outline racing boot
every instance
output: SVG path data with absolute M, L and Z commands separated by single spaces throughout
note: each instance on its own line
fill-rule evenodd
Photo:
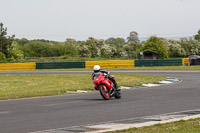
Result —
M 120 89 L 116 83 L 116 91 L 121 91 L 121 87 Z
M 95 87 L 94 86 L 95 90 L 99 90 Z
M 115 80 L 113 80 L 114 86 L 115 84 L 115 89 L 116 91 L 120 91 L 121 90 L 118 86 Z

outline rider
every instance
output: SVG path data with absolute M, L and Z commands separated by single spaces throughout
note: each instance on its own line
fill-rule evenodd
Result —
M 120 91 L 120 89 L 119 89 L 114 77 L 110 76 L 110 72 L 109 72 L 105 70 L 101 69 L 99 65 L 95 65 L 93 69 L 94 71 L 92 75 L 92 80 L 94 80 L 95 74 L 99 74 L 104 73 L 105 77 L 112 81 L 115 86 L 116 90 L 116 91 Z M 95 89 L 97 90 L 96 86 Z

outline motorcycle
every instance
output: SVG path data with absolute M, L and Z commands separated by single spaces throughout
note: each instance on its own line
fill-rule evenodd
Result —
M 121 93 L 120 91 L 116 91 L 116 88 L 112 81 L 106 78 L 105 79 L 106 75 L 103 74 L 105 73 L 100 73 L 102 74 L 95 74 L 93 81 L 94 86 L 95 84 L 96 89 L 100 91 L 100 93 L 103 98 L 103 99 L 107 100 L 114 96 L 116 99 L 120 99 L 121 97 Z

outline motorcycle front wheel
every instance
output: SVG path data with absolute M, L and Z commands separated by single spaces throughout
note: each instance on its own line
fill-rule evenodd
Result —
M 110 98 L 109 91 L 106 86 L 101 86 L 99 89 L 101 96 L 106 100 L 108 100 Z

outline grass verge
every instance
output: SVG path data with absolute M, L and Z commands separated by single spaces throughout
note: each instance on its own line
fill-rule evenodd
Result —
M 197 118 L 197 119 L 183 120 L 179 120 L 181 121 L 174 122 L 163 124 L 158 124 L 151 126 L 144 127 L 138 128 L 132 128 L 125 130 L 116 131 L 112 132 L 106 132 L 109 133 L 199 133 L 200 131 L 200 118 Z
M 11 99 L 28 97 L 45 96 L 59 95 L 66 94 L 66 91 L 85 90 L 89 90 L 94 88 L 91 78 L 90 74 L 79 74 L 73 75 L 75 74 L 70 74 L 68 75 L 0 75 L 0 99 Z M 133 86 L 140 85 L 144 83 L 154 83 L 167 78 L 165 77 L 149 75 L 144 75 L 122 74 L 116 74 L 115 76 L 117 83 L 118 81 L 119 86 Z

